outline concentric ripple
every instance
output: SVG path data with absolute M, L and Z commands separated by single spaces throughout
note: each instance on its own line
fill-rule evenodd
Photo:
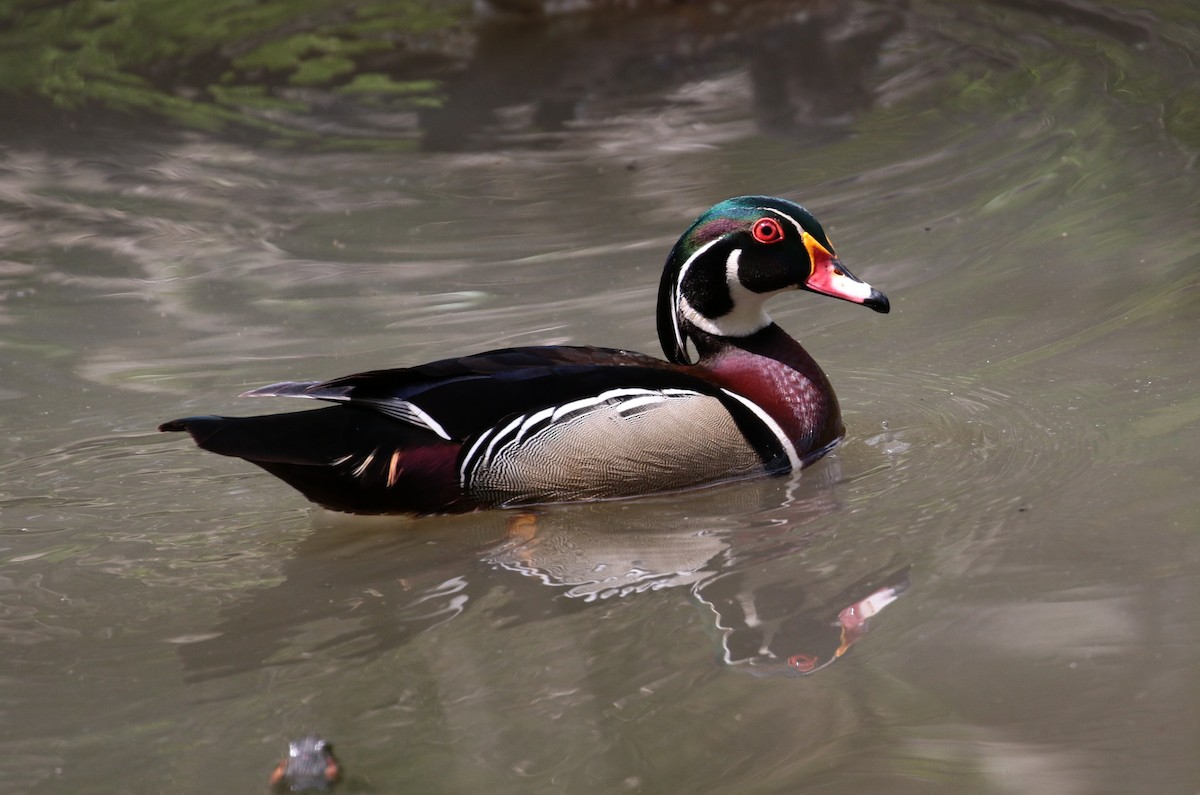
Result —
M 847 480 L 863 479 L 870 500 L 903 487 L 911 500 L 922 495 L 949 505 L 970 504 L 982 507 L 1016 504 L 1017 508 L 1027 508 L 1088 469 L 1103 439 L 1069 401 L 1054 405 L 1041 394 L 1036 402 L 1022 397 L 1031 387 L 1014 382 L 992 382 L 977 376 L 948 377 L 922 372 L 861 371 L 840 374 L 839 381 L 849 432 L 840 452 Z

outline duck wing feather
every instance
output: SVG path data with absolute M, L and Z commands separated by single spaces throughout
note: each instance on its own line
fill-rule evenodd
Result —
M 323 381 L 280 382 L 244 392 L 244 397 L 299 397 L 348 404 L 373 410 L 409 424 L 431 430 L 445 440 L 463 441 L 499 423 L 505 417 L 626 388 L 649 390 L 684 389 L 718 395 L 719 388 L 679 366 L 646 355 L 605 348 L 548 346 L 503 349 L 464 357 L 441 360 L 411 367 L 370 371 Z

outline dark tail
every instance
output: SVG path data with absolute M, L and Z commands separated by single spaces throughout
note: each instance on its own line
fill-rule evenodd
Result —
M 427 431 L 370 411 L 347 406 L 333 406 L 309 411 L 247 417 L 196 416 L 173 420 L 158 426 L 160 431 L 189 433 L 200 448 L 219 454 L 245 459 L 288 483 L 315 503 L 334 510 L 358 513 L 437 513 L 464 510 L 457 481 L 456 460 L 460 444 L 448 442 Z

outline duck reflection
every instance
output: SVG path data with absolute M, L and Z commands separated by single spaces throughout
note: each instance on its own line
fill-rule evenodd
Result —
M 671 588 L 687 588 L 699 603 L 711 611 L 725 663 L 758 674 L 808 675 L 832 663 L 867 633 L 869 621 L 910 587 L 908 566 L 871 572 L 827 596 L 811 582 L 796 579 L 785 563 L 804 549 L 794 536 L 796 515 L 790 512 L 788 528 L 777 528 L 779 537 L 763 543 L 770 531 L 699 531 L 685 526 L 663 529 L 609 531 L 598 525 L 549 522 L 529 513 L 510 520 L 510 536 L 485 558 L 488 563 L 532 578 L 559 590 L 559 597 L 592 602 Z M 795 508 L 826 512 L 810 503 Z
M 483 610 L 489 627 L 497 629 L 553 619 L 599 606 L 654 598 L 660 592 L 685 593 L 705 616 L 724 664 L 759 675 L 808 675 L 838 659 L 865 634 L 870 620 L 908 589 L 908 571 L 881 549 L 879 561 L 854 553 L 852 563 L 830 562 L 821 555 L 833 532 L 821 520 L 838 506 L 831 490 L 803 483 L 805 496 L 792 495 L 797 486 L 770 481 L 714 488 L 681 497 L 551 507 L 537 512 L 490 512 L 473 516 L 424 519 L 397 528 L 397 522 L 319 513 L 316 531 L 298 547 L 279 584 L 252 593 L 226 609 L 211 634 L 179 648 L 189 678 L 199 680 L 326 656 L 353 658 L 377 654 L 476 610 Z M 836 467 L 821 467 L 829 478 Z
M 888 572 L 874 572 L 844 588 L 837 595 L 807 601 L 804 587 L 782 582 L 755 583 L 744 569 L 720 574 L 692 592 L 714 612 L 716 628 L 721 631 L 725 662 L 759 675 L 777 674 L 808 675 L 819 671 L 839 658 L 866 634 L 871 619 L 909 589 L 909 568 L 905 566 Z

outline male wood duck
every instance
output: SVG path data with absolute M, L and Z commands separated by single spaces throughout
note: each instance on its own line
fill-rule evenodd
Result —
M 697 218 L 671 250 L 661 279 L 657 307 L 658 335 L 668 361 L 624 350 L 567 346 L 508 348 L 406 368 L 373 371 L 329 380 L 277 383 L 243 393 L 249 397 L 303 397 L 335 403 L 317 410 L 239 418 L 205 416 L 177 419 L 159 426 L 162 431 L 188 431 L 202 449 L 246 459 L 285 481 L 321 507 L 355 513 L 453 513 L 483 508 L 623 497 L 682 490 L 725 481 L 793 472 L 825 455 L 845 434 L 837 401 L 829 381 L 812 357 L 766 315 L 763 302 L 778 293 L 799 288 L 889 312 L 887 296 L 853 276 L 840 262 L 820 224 L 808 211 L 787 199 L 744 196 L 722 201 Z

